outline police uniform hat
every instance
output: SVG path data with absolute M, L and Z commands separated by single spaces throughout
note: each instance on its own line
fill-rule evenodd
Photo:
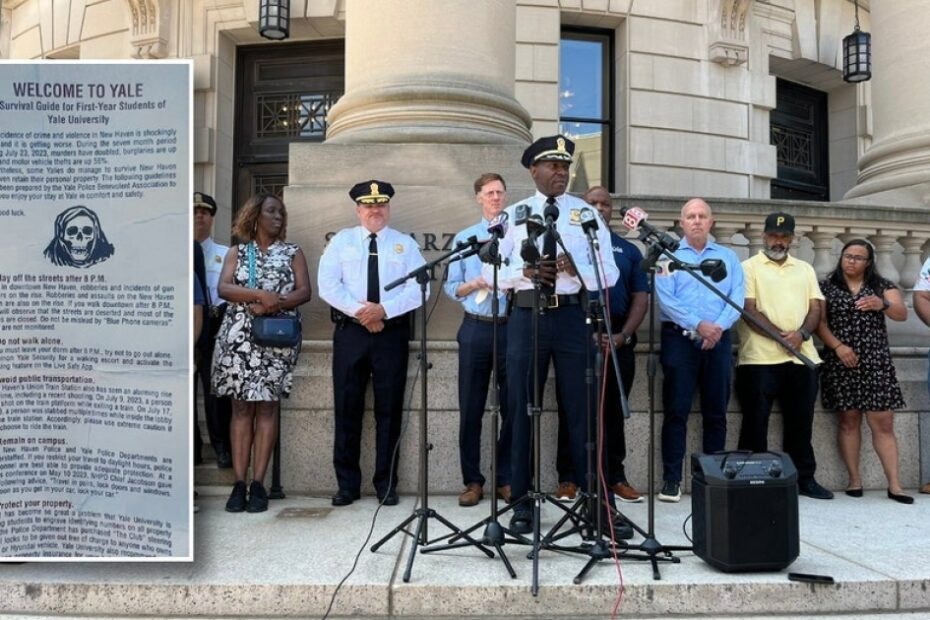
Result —
M 573 161 L 572 156 L 575 149 L 575 144 L 569 139 L 561 135 L 540 138 L 533 143 L 524 151 L 521 161 L 522 165 L 526 168 L 541 161 L 562 161 L 570 163 Z
M 764 233 L 786 234 L 793 235 L 795 230 L 795 221 L 792 215 L 782 212 L 776 212 L 767 216 L 764 226 Z
M 372 179 L 364 182 L 358 183 L 350 189 L 349 195 L 356 204 L 381 204 L 388 203 L 394 194 L 394 189 L 391 184 L 386 182 Z
M 193 197 L 193 208 L 203 208 L 209 210 L 212 216 L 215 216 L 217 209 L 216 202 L 212 196 L 199 192 L 194 192 Z

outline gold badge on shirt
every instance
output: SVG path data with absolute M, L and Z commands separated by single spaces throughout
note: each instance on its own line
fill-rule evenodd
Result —
M 580 215 L 580 209 L 570 209 L 570 219 L 569 223 L 576 226 L 581 224 Z
M 217 255 L 215 255 L 214 258 L 214 262 L 218 263 L 222 263 L 223 262 L 223 258 L 221 256 Z
M 398 243 L 394 245 L 394 250 L 396 254 L 403 254 L 404 252 L 404 247 L 403 245 Z

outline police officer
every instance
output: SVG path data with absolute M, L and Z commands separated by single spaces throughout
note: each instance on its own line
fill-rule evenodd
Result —
M 585 321 L 583 284 L 588 290 L 614 285 L 619 273 L 610 253 L 611 243 L 607 228 L 599 216 L 595 215 L 600 224 L 597 233 L 600 249 L 597 261 L 602 267 L 602 282 L 598 282 L 580 217 L 582 209 L 591 209 L 583 200 L 566 194 L 574 143 L 562 135 L 540 138 L 525 150 L 521 162 L 529 171 L 538 191 L 533 196 L 507 208 L 511 225 L 501 242 L 500 255 L 510 260 L 500 271 L 501 288 L 512 289 L 512 312 L 508 322 L 507 364 L 509 403 L 512 419 L 511 482 L 513 500 L 519 500 L 530 489 L 531 449 L 531 426 L 528 408 L 533 399 L 533 346 L 532 317 L 535 293 L 533 283 L 534 276 L 541 283 L 538 301 L 540 308 L 538 338 L 540 394 L 544 386 L 550 359 L 554 362 L 558 389 L 564 397 L 574 471 L 584 480 L 587 471 L 585 454 L 587 402 L 585 394 L 585 370 L 592 343 Z M 556 247 L 553 234 L 543 233 L 532 239 L 527 224 L 530 215 L 543 217 L 553 206 L 559 211 L 554 221 L 564 244 L 574 260 L 574 267 L 566 254 Z M 525 502 L 516 507 L 509 527 L 516 533 L 529 533 L 532 529 L 532 507 Z M 540 259 L 524 261 L 523 255 L 532 257 L 534 247 Z M 485 266 L 486 278 L 490 268 Z
M 459 497 L 459 506 L 475 506 L 482 498 L 485 479 L 480 468 L 482 418 L 484 413 L 492 371 L 494 344 L 494 331 L 491 294 L 492 284 L 483 277 L 481 262 L 478 256 L 471 256 L 462 260 L 451 263 L 444 291 L 448 297 L 462 304 L 464 311 L 463 321 L 457 334 L 459 367 L 458 390 L 460 415 L 459 436 L 460 463 L 465 489 Z M 510 421 L 508 413 L 506 381 L 506 296 L 502 291 L 499 295 L 499 312 L 497 332 L 497 374 L 502 424 L 496 448 L 499 456 L 495 483 L 502 498 L 509 502 L 510 454 Z M 482 217 L 477 223 L 459 232 L 452 241 L 457 244 L 473 237 L 483 241 L 489 237 L 488 229 L 492 221 L 503 209 L 506 192 L 505 181 L 498 173 L 484 173 L 474 183 L 476 200 L 481 210 Z
M 219 398 L 212 394 L 210 387 L 211 368 L 215 338 L 227 306 L 218 295 L 217 286 L 228 247 L 215 242 L 211 235 L 217 206 L 213 196 L 196 191 L 193 196 L 194 237 L 203 250 L 205 267 L 205 283 L 208 293 L 205 308 L 205 325 L 210 331 L 202 340 L 200 348 L 201 362 L 196 369 L 204 394 L 204 412 L 210 440 L 216 454 L 217 467 L 230 468 L 232 464 L 229 448 L 231 409 L 230 398 Z M 200 462 L 201 444 L 199 428 L 195 423 L 195 464 Z M 197 381 L 195 377 L 195 403 L 196 399 Z
M 425 263 L 412 237 L 389 227 L 391 200 L 395 190 L 388 182 L 370 180 L 355 185 L 348 193 L 355 203 L 360 226 L 344 229 L 334 236 L 321 256 L 318 274 L 320 296 L 334 309 L 333 370 L 335 411 L 334 464 L 339 490 L 331 499 L 334 506 L 348 505 L 360 497 L 361 473 L 359 463 L 363 411 L 368 380 L 372 379 L 376 428 L 376 458 L 373 482 L 379 501 L 386 505 L 397 505 L 397 454 L 395 447 L 399 439 L 407 371 L 410 331 L 409 313 L 420 306 L 420 289 L 414 278 L 386 292 L 384 286 Z

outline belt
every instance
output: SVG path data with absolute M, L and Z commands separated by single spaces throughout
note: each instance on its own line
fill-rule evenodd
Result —
M 688 330 L 673 322 L 669 321 L 662 321 L 662 327 L 672 329 L 676 333 L 684 337 L 693 339 L 697 332 L 695 331 Z M 700 340 L 700 335 L 696 337 Z
M 540 291 L 539 296 L 539 307 L 545 309 L 552 309 L 569 305 L 577 305 L 581 303 L 580 293 L 568 294 L 554 294 L 548 295 Z M 531 289 L 517 291 L 514 304 L 516 307 L 527 308 L 534 308 L 534 303 L 535 291 Z
M 334 308 L 331 308 L 331 320 L 338 325 L 343 325 L 350 323 L 361 325 L 360 321 L 356 317 L 351 317 Z M 383 321 L 385 328 L 405 325 L 409 325 L 409 312 Z
M 492 323 L 494 322 L 494 318 L 490 316 L 485 316 L 467 312 L 465 312 L 464 316 L 466 320 L 472 320 L 480 322 Z M 508 316 L 499 316 L 497 320 L 497 324 L 507 324 Z

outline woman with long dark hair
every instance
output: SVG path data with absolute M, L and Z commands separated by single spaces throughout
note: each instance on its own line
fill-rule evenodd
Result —
M 817 332 L 827 348 L 823 360 L 821 397 L 824 408 L 837 411 L 839 415 L 838 446 L 849 476 L 846 494 L 852 497 L 862 497 L 863 489 L 859 468 L 862 418 L 864 413 L 872 434 L 872 443 L 881 463 L 888 482 L 887 494 L 890 499 L 907 504 L 913 503 L 913 497 L 904 494 L 899 478 L 897 444 L 893 427 L 893 410 L 905 406 L 890 353 L 885 318 L 903 322 L 907 316 L 907 310 L 900 291 L 895 284 L 881 276 L 876 267 L 873 247 L 866 240 L 854 239 L 844 245 L 836 268 L 820 285 L 825 298 L 825 307 Z
M 297 308 L 311 298 L 311 289 L 305 256 L 297 245 L 286 242 L 287 213 L 283 202 L 273 194 L 258 194 L 250 197 L 238 214 L 232 233 L 241 243 L 230 248 L 225 258 L 218 285 L 218 294 L 229 303 L 217 339 L 213 361 L 212 381 L 214 392 L 219 396 L 230 396 L 232 400 L 232 418 L 230 430 L 232 462 L 236 480 L 225 509 L 231 512 L 261 512 L 267 509 L 267 495 L 263 482 L 277 435 L 279 400 L 289 395 L 292 385 L 292 372 L 300 350 L 300 343 L 293 347 L 262 346 L 252 341 L 253 317 L 276 314 L 298 315 Z M 252 481 L 247 494 L 246 477 L 253 450 Z

